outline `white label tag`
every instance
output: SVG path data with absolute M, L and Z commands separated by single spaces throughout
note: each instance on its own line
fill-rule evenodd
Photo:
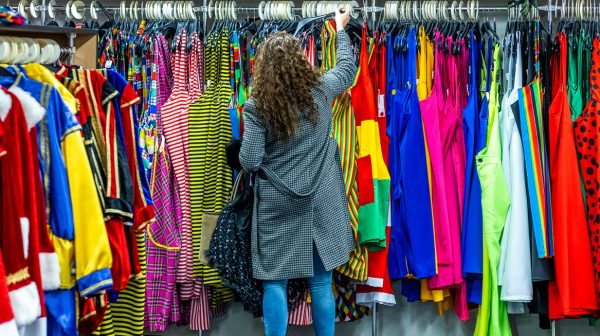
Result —
M 105 68 L 107 68 L 108 69 L 112 67 L 112 60 L 107 60 L 105 63 Z
M 378 116 L 379 118 L 383 118 L 386 116 L 385 111 L 385 95 L 381 94 L 379 94 L 378 97 Z

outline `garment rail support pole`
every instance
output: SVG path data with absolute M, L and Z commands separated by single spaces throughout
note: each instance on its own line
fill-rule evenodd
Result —
M 42 0 L 41 5 L 41 24 L 44 25 L 47 23 L 45 21 L 46 17 L 46 0 Z
M 378 327 L 377 320 L 377 303 L 374 303 L 372 309 L 372 336 L 378 336 L 378 330 L 377 325 Z
M 552 6 L 552 0 L 548 0 L 548 28 L 550 31 L 551 34 L 552 32 L 552 19 L 553 11 L 551 10 Z
M 376 13 L 375 8 L 377 7 L 376 0 L 372 0 L 372 7 L 373 11 L 371 15 L 372 15 L 372 29 L 375 29 L 376 17 Z
M 208 8 L 208 2 L 207 0 L 203 0 L 203 8 L 204 10 L 202 11 L 203 19 L 203 30 L 204 40 L 206 43 L 206 39 L 207 31 L 206 31 L 208 16 L 208 10 L 210 10 L 210 8 Z
M 551 322 L 551 336 L 556 336 L 556 322 L 557 321 L 553 320 Z
M 76 34 L 74 33 L 69 33 L 67 34 L 68 42 L 68 46 L 70 54 L 69 55 L 69 64 L 72 65 L 73 65 L 74 61 L 75 51 L 76 51 L 75 46 L 75 42 Z

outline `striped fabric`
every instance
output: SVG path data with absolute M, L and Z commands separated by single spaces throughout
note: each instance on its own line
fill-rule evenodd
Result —
M 367 278 L 367 247 L 358 243 L 358 185 L 356 179 L 357 168 L 356 167 L 356 161 L 358 153 L 358 145 L 356 135 L 356 128 L 354 115 L 351 103 L 351 98 L 348 93 L 344 93 L 333 102 L 333 136 L 337 139 L 345 185 L 353 233 L 357 242 L 357 246 L 350 256 L 350 260 L 336 269 L 340 273 L 352 279 L 359 281 L 365 281 Z M 336 46 L 336 30 L 331 22 L 327 22 L 322 31 L 322 41 L 326 41 L 322 53 L 322 70 L 327 71 L 334 67 L 336 58 L 335 52 Z
M 307 326 L 313 323 L 311 306 L 308 302 L 308 298 L 306 295 L 304 298 L 299 300 L 293 309 L 289 312 L 288 317 L 288 325 Z
M 333 274 L 334 288 L 334 293 L 336 305 L 336 322 L 348 322 L 355 321 L 362 318 L 370 313 L 370 308 L 366 306 L 361 306 L 356 303 L 356 291 L 353 284 L 346 278 L 339 274 Z
M 544 128 L 542 116 L 541 99 L 542 88 L 540 79 L 536 78 L 533 82 L 519 90 L 519 102 L 520 110 L 519 117 L 521 134 L 523 141 L 528 194 L 534 234 L 536 241 L 538 258 L 548 258 L 554 255 L 553 246 L 550 199 L 548 161 L 544 139 Z
M 188 168 L 186 162 L 186 150 L 185 143 L 187 138 L 188 120 L 189 95 L 187 82 L 188 76 L 188 60 L 187 53 L 185 49 L 188 38 L 184 29 L 176 42 L 179 48 L 174 57 L 175 66 L 174 73 L 174 87 L 171 95 L 160 111 L 160 118 L 162 122 L 162 128 L 169 153 L 170 161 L 177 184 L 175 192 L 171 197 L 176 198 L 178 197 L 181 203 L 181 227 L 185 228 L 191 226 L 191 212 L 189 202 L 189 185 Z M 187 255 L 182 258 L 180 265 L 181 270 L 186 270 L 189 260 L 185 258 Z M 178 271 L 179 281 L 191 279 L 191 274 L 187 274 L 182 278 L 182 271 Z
M 105 314 L 103 322 L 101 324 L 96 331 L 93 332 L 92 335 L 106 336 L 110 336 L 115 335 L 115 331 L 114 327 L 113 320 L 112 310 L 109 303 L 109 306 Z
M 91 334 L 96 335 L 106 336 L 121 335 L 143 335 L 144 327 L 144 315 L 145 289 L 146 281 L 144 276 L 130 279 L 126 289 L 119 293 L 118 302 L 109 304 L 109 307 L 106 312 L 103 322 L 96 331 Z M 144 273 L 146 268 L 145 245 L 146 238 L 145 232 L 137 233 L 136 240 L 140 261 Z
M 212 305 L 231 300 L 233 296 L 231 290 L 224 288 L 220 283 L 220 278 L 217 271 L 201 264 L 198 259 L 202 229 L 202 213 L 207 212 L 219 212 L 227 203 L 229 192 L 232 186 L 232 176 L 222 151 L 231 138 L 231 127 L 228 109 L 229 98 L 231 94 L 230 80 L 229 43 L 229 35 L 228 31 L 223 31 L 218 35 L 212 35 L 208 37 L 205 53 L 205 58 L 207 73 L 207 88 L 203 96 L 189 106 L 189 160 L 191 216 L 192 222 L 193 271 L 194 276 L 201 277 L 205 285 L 209 285 L 213 287 L 211 299 Z
M 181 188 L 182 185 L 187 188 L 183 193 L 186 198 L 186 205 L 184 206 L 182 199 L 182 208 L 183 216 L 180 224 L 181 236 L 181 246 L 179 264 L 177 270 L 177 281 L 181 283 L 193 283 L 193 265 L 192 242 L 192 233 L 191 210 L 189 203 L 189 163 L 188 159 L 189 143 L 187 131 L 189 126 L 185 129 L 185 134 L 180 133 L 177 127 L 171 128 L 172 134 L 179 136 L 180 144 L 185 140 L 186 144 L 185 150 L 182 149 L 179 154 L 179 159 L 180 169 L 185 169 L 180 172 L 181 182 L 178 181 Z M 187 285 L 182 286 L 182 299 L 187 300 L 193 296 L 193 286 Z M 178 94 L 180 97 L 178 105 L 182 104 L 187 105 L 183 108 L 187 111 L 189 107 L 189 102 L 185 96 L 187 96 L 186 91 Z M 178 118 L 179 111 L 174 110 L 172 118 Z M 175 78 L 176 83 L 182 82 L 185 78 Z M 180 161 L 185 157 L 185 162 Z M 177 66 L 185 66 L 182 63 Z M 179 89 L 175 88 L 174 87 L 173 92 Z M 188 119 L 184 123 L 189 124 Z M 165 113 L 161 111 L 161 116 Z M 174 63 L 178 64 L 177 59 Z M 170 148 L 170 152 L 174 151 Z
M 179 295 L 176 286 L 176 274 L 181 243 L 179 233 L 178 220 L 181 216 L 181 209 L 178 197 L 171 197 L 170 191 L 176 188 L 174 178 L 153 179 L 152 196 L 154 201 L 156 221 L 150 224 L 148 230 L 147 253 L 148 261 L 146 295 L 146 307 L 145 326 L 152 331 L 165 331 L 170 323 L 176 323 L 180 321 Z M 169 170 L 170 165 L 167 159 L 166 149 L 160 148 L 152 171 L 166 177 L 172 176 Z
M 111 305 L 115 334 L 118 335 L 143 335 L 144 326 L 145 291 L 146 281 L 145 276 L 142 275 L 137 278 L 130 279 L 126 289 L 119 294 L 118 302 L 112 303 Z M 136 234 L 137 250 L 141 267 L 144 274 L 146 270 L 146 232 L 141 232 Z
M 352 108 L 350 95 L 346 93 L 335 99 L 333 110 L 333 133 L 338 142 L 347 197 L 352 229 L 357 245 L 350 256 L 350 260 L 336 269 L 340 273 L 352 279 L 359 281 L 366 281 L 368 276 L 367 267 L 368 250 L 366 246 L 358 244 L 358 187 L 356 179 L 356 162 L 358 151 L 358 145 L 356 137 L 354 113 Z

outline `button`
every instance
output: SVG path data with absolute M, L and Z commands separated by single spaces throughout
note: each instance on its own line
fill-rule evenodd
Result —
M 483 159 L 479 158 L 477 161 L 480 163 L 483 163 Z

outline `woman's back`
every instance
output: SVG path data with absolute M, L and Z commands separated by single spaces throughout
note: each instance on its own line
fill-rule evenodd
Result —
M 249 99 L 245 106 L 245 128 L 244 141 L 240 155 L 240 162 L 246 171 L 257 171 L 259 167 L 269 175 L 274 174 L 286 185 L 292 190 L 299 194 L 306 194 L 316 186 L 323 171 L 323 165 L 327 161 L 332 165 L 334 158 L 339 162 L 336 143 L 331 137 L 332 106 L 334 99 L 347 89 L 353 82 L 356 72 L 352 51 L 352 47 L 347 33 L 341 31 L 338 35 L 337 66 L 320 77 L 310 90 L 317 113 L 316 123 L 312 121 L 305 115 L 300 114 L 295 132 L 287 139 L 280 134 L 271 130 L 264 120 L 253 98 Z

